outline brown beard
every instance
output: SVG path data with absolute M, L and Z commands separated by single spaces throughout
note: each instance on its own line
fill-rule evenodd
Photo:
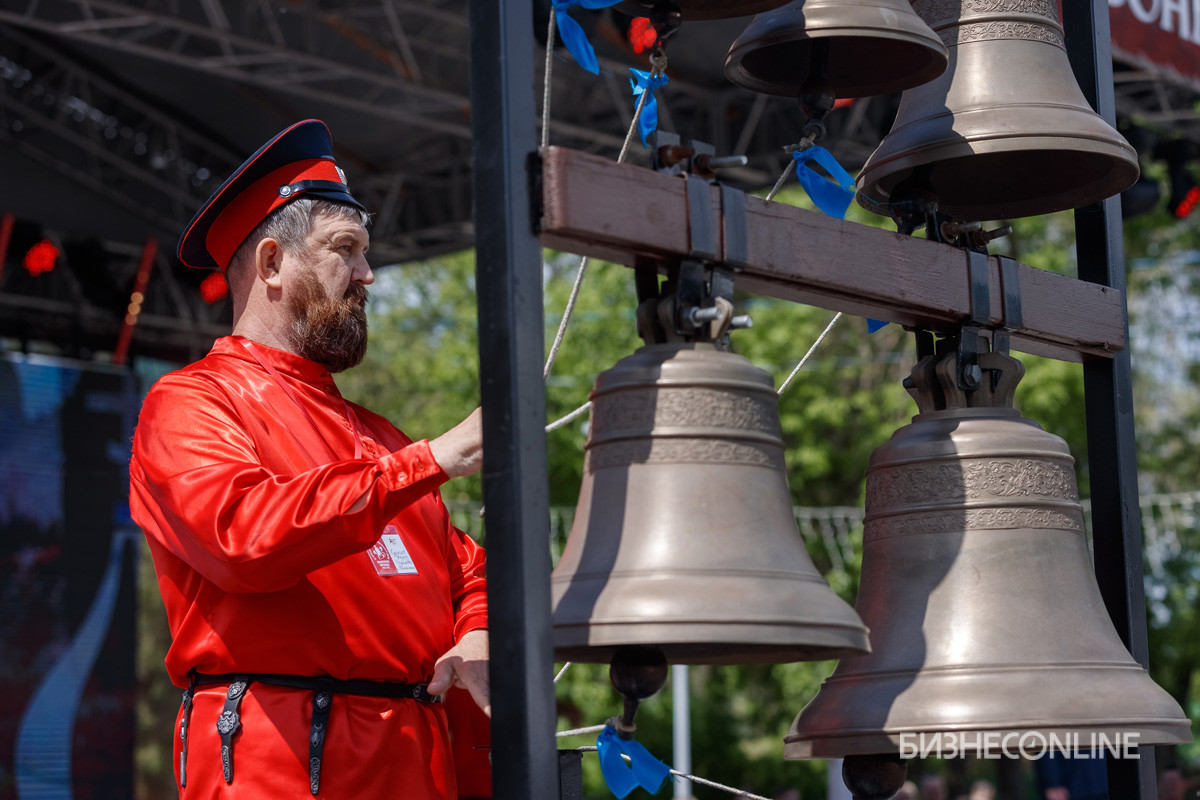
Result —
M 310 267 L 305 267 L 298 277 L 295 291 L 290 300 L 292 314 L 291 343 L 295 352 L 299 355 L 323 365 L 333 374 L 358 365 L 364 357 L 367 347 L 367 320 L 365 309 L 368 293 L 363 285 L 352 282 L 342 299 L 331 298 Z

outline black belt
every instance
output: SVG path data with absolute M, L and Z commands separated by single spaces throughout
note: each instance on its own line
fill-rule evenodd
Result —
M 209 674 L 195 673 L 195 686 L 230 684 L 240 680 L 314 691 L 320 688 L 326 688 L 335 693 L 394 698 L 406 698 L 431 703 L 440 702 L 440 696 L 428 693 L 427 683 L 401 683 L 365 680 L 339 680 L 324 676 L 308 676 L 262 673 L 241 673 Z
M 332 697 L 335 693 L 414 700 L 430 703 L 440 702 L 441 698 L 428 692 L 427 684 L 417 684 L 362 680 L 337 680 L 327 676 L 303 676 L 283 674 L 252 673 L 203 674 L 192 671 L 189 692 L 185 692 L 185 712 L 181 732 L 183 743 L 181 758 L 181 787 L 184 783 L 187 747 L 186 734 L 194 687 L 229 684 L 224 707 L 216 723 L 221 740 L 221 758 L 225 782 L 231 784 L 233 777 L 233 737 L 241 728 L 239 706 L 251 682 L 313 691 L 313 709 L 309 743 L 310 792 L 315 797 L 319 790 L 322 754 Z

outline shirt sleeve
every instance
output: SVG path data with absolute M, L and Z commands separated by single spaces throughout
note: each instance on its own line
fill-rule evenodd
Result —
M 146 533 L 226 592 L 266 592 L 288 588 L 310 572 L 372 546 L 386 522 L 408 504 L 433 491 L 447 478 L 423 440 L 379 458 L 336 461 L 286 477 L 268 471 L 260 462 L 253 442 L 230 399 L 203 377 L 174 374 L 160 380 L 145 399 L 134 439 L 131 469 L 131 509 Z M 361 510 L 349 511 L 360 498 L 366 498 Z
M 450 544 L 447 553 L 451 592 L 455 616 L 454 638 L 456 642 L 470 631 L 488 628 L 486 572 L 486 554 L 484 548 L 451 524 L 447 512 L 446 517 L 447 534 Z

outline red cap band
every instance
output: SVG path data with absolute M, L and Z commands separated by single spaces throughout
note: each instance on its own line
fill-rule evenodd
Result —
M 328 157 L 292 162 L 271 172 L 244 190 L 224 208 L 210 227 L 205 240 L 206 248 L 221 269 L 226 269 L 234 253 L 256 227 L 273 211 L 299 195 L 293 194 L 285 197 L 279 195 L 279 188 L 303 180 L 327 180 L 344 183 L 333 160 Z

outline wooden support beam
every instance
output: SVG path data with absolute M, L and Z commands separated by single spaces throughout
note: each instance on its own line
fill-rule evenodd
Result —
M 972 315 L 966 251 L 954 247 L 832 218 L 822 214 L 746 196 L 746 263 L 735 280 L 738 289 L 923 329 L 951 333 Z M 542 246 L 634 266 L 657 268 L 690 253 L 688 195 L 684 178 L 560 147 L 550 147 L 542 152 L 543 207 L 539 226 Z M 1013 349 L 1075 362 L 1091 357 L 1108 357 L 1126 347 L 1122 296 L 1118 290 L 1020 264 L 1015 268 L 1022 312 L 1019 326 L 1011 327 Z M 991 255 L 988 260 L 990 306 L 985 327 L 1005 328 L 1004 295 L 1000 258 Z M 712 184 L 708 212 L 725 248 L 720 188 Z

